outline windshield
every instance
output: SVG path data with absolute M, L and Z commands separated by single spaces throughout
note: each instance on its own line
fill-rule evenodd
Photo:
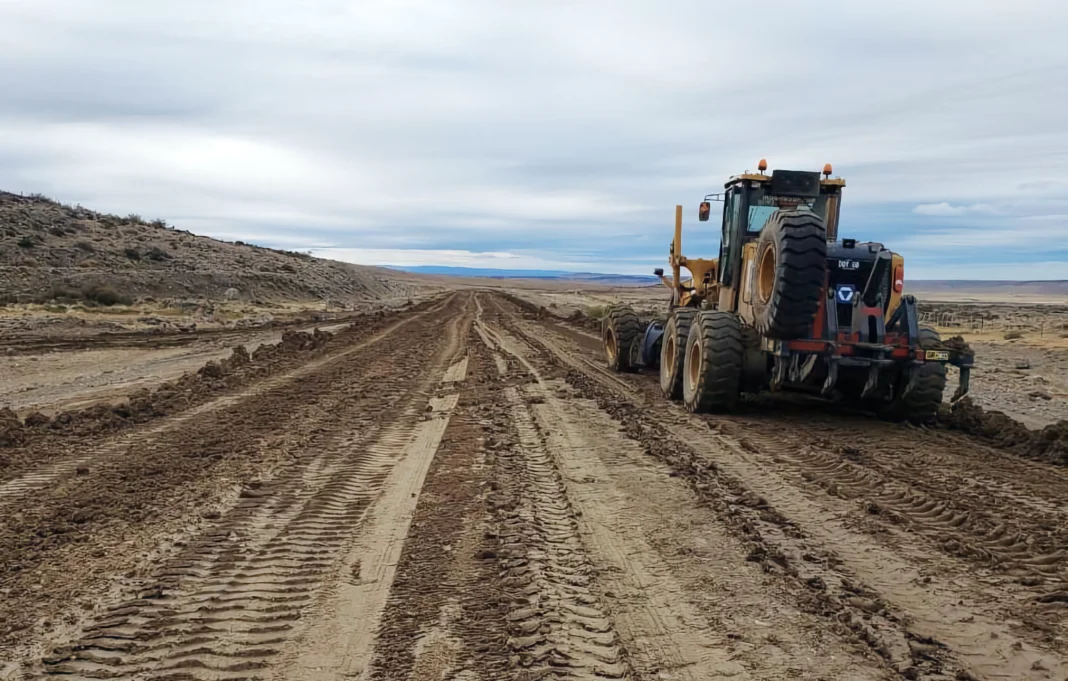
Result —
M 801 200 L 775 196 L 766 192 L 764 187 L 757 187 L 750 190 L 747 228 L 749 233 L 754 234 L 759 233 L 773 214 L 780 210 L 811 210 L 825 219 L 826 201 L 826 195 L 821 194 L 818 198 L 807 200 Z

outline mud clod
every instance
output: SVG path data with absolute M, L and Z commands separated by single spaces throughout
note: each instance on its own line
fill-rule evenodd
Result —
M 26 438 L 25 427 L 16 414 L 10 408 L 0 409 L 0 447 L 12 447 L 23 443 Z
M 298 361 L 307 353 L 324 348 L 334 335 L 316 329 L 313 333 L 285 332 L 281 343 L 262 345 L 251 355 L 244 346 L 234 347 L 230 356 L 220 361 L 210 361 L 195 372 L 185 374 L 174 381 L 161 383 L 155 390 L 142 389 L 132 392 L 125 401 L 115 405 L 98 404 L 79 411 L 63 411 L 50 418 L 36 411 L 21 421 L 11 409 L 0 410 L 0 448 L 15 448 L 32 447 L 36 441 L 49 435 L 65 437 L 91 435 L 116 430 L 157 417 L 173 414 L 205 401 L 220 393 L 274 373 L 291 361 Z M 41 460 L 44 456 L 34 452 L 20 451 L 0 462 L 0 469 L 29 460 Z
M 1068 420 L 1063 420 L 1037 431 L 1032 430 L 1000 411 L 987 411 L 977 405 L 968 397 L 955 404 L 950 414 L 942 423 L 946 427 L 964 432 L 980 438 L 997 447 L 1009 450 L 1024 456 L 1060 466 L 1068 466 Z

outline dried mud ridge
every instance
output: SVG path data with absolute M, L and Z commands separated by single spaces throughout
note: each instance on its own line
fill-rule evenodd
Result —
M 1000 411 L 987 411 L 967 397 L 954 405 L 948 415 L 943 412 L 938 422 L 945 427 L 957 430 L 979 438 L 988 443 L 1019 455 L 1060 466 L 1068 466 L 1068 420 L 1063 420 L 1039 430 L 1032 430 Z
M 231 356 L 220 361 L 210 361 L 195 372 L 186 373 L 174 381 L 164 382 L 154 390 L 144 389 L 135 392 L 119 405 L 96 405 L 82 410 L 61 412 L 52 417 L 34 412 L 21 419 L 9 408 L 0 409 L 0 478 L 32 462 L 38 463 L 49 458 L 43 450 L 62 444 L 66 438 L 94 435 L 118 430 L 184 411 L 233 390 L 271 376 L 329 350 L 328 346 L 349 342 L 372 333 L 388 322 L 389 316 L 374 313 L 363 320 L 356 320 L 336 335 L 316 329 L 311 332 L 285 331 L 279 343 L 260 345 L 251 354 L 243 345 L 233 348 Z M 415 313 L 432 303 L 423 303 L 412 308 Z
M 322 313 L 289 317 L 283 320 L 273 319 L 261 323 L 249 324 L 237 329 L 225 328 L 194 329 L 185 331 L 168 331 L 161 327 L 144 330 L 101 331 L 84 335 L 58 336 L 54 330 L 42 336 L 40 331 L 20 337 L 5 337 L 0 340 L 0 351 L 8 355 L 25 355 L 95 349 L 140 348 L 156 349 L 187 346 L 202 343 L 220 343 L 245 337 L 252 331 L 265 331 L 274 329 L 292 330 L 296 327 L 308 327 L 316 324 L 329 325 L 340 325 L 355 321 L 348 315 L 336 319 Z

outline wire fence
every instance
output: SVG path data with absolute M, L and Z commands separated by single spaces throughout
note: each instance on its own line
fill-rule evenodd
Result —
M 1015 332 L 1032 334 L 1036 333 L 1041 337 L 1048 335 L 1059 336 L 1068 331 L 1068 322 L 1054 319 L 1046 315 L 1016 313 L 1009 317 L 995 315 L 954 311 L 931 311 L 919 313 L 919 321 L 924 324 L 946 329 L 951 329 L 978 334 L 989 333 L 993 334 Z

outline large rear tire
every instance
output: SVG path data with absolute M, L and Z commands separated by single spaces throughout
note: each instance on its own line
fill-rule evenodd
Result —
M 679 400 L 682 396 L 682 380 L 687 339 L 697 310 L 690 308 L 674 308 L 666 324 L 662 339 L 660 369 L 660 384 L 663 392 L 670 400 Z
M 769 338 L 787 340 L 808 336 L 820 304 L 827 273 L 826 242 L 826 228 L 823 219 L 811 211 L 789 211 L 781 210 L 772 214 L 763 228 L 756 250 L 753 306 L 755 327 L 760 334 Z
M 687 341 L 683 382 L 683 401 L 690 412 L 729 411 L 735 409 L 740 395 L 744 350 L 742 323 L 737 314 L 723 311 L 703 311 L 695 320 Z
M 907 421 L 920 424 L 930 423 L 936 419 L 943 400 L 943 395 L 946 384 L 946 370 L 944 364 L 937 362 L 927 362 L 911 369 L 912 376 L 903 371 L 899 394 L 895 396 L 894 400 L 882 410 L 881 416 L 890 420 Z M 936 330 L 926 327 L 919 327 L 920 346 L 925 349 L 929 349 L 941 347 L 941 338 Z
M 640 343 L 642 332 L 641 323 L 636 313 L 628 305 L 612 305 L 608 310 L 602 321 L 602 339 L 608 367 L 618 372 L 628 372 L 638 368 L 633 360 L 633 348 L 635 344 Z

